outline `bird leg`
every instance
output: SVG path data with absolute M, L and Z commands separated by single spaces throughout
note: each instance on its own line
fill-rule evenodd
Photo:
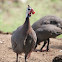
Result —
M 28 62 L 26 61 L 27 57 L 27 55 L 29 54 L 25 54 L 25 62 Z
M 30 52 L 28 53 L 30 54 L 25 54 L 25 62 L 27 62 L 26 59 L 28 59 L 30 56 L 32 51 Z
M 48 52 L 49 48 L 49 43 L 50 41 L 48 37 L 48 39 L 47 50 Z
M 41 42 L 37 41 L 35 47 L 36 50 L 37 45 L 40 45 L 40 43 Z
M 40 52 L 44 51 L 42 50 L 44 46 L 46 45 L 47 41 L 45 40 L 43 46 L 41 47 Z M 44 50 L 45 51 L 45 50 Z
M 35 47 L 36 50 L 37 45 L 37 41 Z
M 16 62 L 18 62 L 18 53 L 16 53 Z
M 28 54 L 27 58 L 31 57 L 30 56 L 32 51 Z
M 38 41 L 37 41 L 35 46 L 34 51 L 37 52 L 36 48 L 38 43 Z
M 36 50 L 37 45 L 40 45 L 40 43 L 37 37 L 37 39 L 35 47 Z

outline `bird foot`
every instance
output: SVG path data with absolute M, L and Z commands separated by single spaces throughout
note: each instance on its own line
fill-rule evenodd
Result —
M 42 50 L 38 50 L 41 52 L 48 52 L 50 50 L 45 49 L 47 50 L 44 49 Z
M 40 50 L 36 49 L 33 51 L 36 52 Z
M 43 50 L 39 49 L 41 50 L 35 49 L 34 52 L 38 52 L 36 51 L 43 52 L 48 52 L 50 50 L 45 49 L 41 49 Z

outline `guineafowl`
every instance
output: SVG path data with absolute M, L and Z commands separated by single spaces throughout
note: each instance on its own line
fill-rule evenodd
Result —
M 62 62 L 62 55 L 57 55 L 59 56 L 54 57 L 52 61 L 53 62 Z
M 46 43 L 48 43 L 47 45 L 47 52 L 49 50 L 49 42 L 50 42 L 49 38 L 54 38 L 59 35 L 62 34 L 62 19 L 59 18 L 60 17 L 52 16 L 50 15 L 50 16 L 45 16 L 37 21 L 37 22 L 36 22 L 32 25 L 32 27 L 36 33 L 37 35 L 37 42 L 36 43 L 35 49 L 37 47 L 37 44 L 39 44 L 40 42 L 44 41 L 44 43 L 43 46 L 41 47 L 40 51 L 42 51 L 43 47 L 46 45 Z M 48 42 L 47 42 L 48 41 Z
M 36 33 L 35 32 L 30 25 L 29 17 L 31 17 L 31 13 L 34 14 L 35 13 L 33 9 L 28 5 L 28 7 L 26 11 L 26 19 L 23 25 L 17 28 L 13 33 L 11 39 L 12 46 L 13 50 L 16 54 L 16 62 L 18 62 L 18 54 L 25 53 L 25 62 L 26 62 L 26 59 L 34 49 L 36 40 L 37 40 Z
M 41 52 L 43 48 L 46 44 L 47 43 L 47 52 L 49 49 L 49 41 L 50 43 L 49 38 L 54 38 L 59 35 L 62 34 L 62 32 L 61 28 L 57 27 L 54 25 L 49 24 L 47 25 L 43 25 L 39 28 L 36 30 L 37 38 L 38 36 L 38 41 L 36 42 L 36 46 L 34 47 L 37 47 L 37 43 L 38 44 L 43 41 L 44 41 L 44 45 L 43 45 L 40 50 Z M 47 39 L 48 40 L 48 44 L 47 41 Z
M 46 16 L 45 16 L 41 18 L 32 25 L 33 29 L 36 30 L 42 26 L 42 25 L 49 24 L 55 25 L 60 28 L 62 29 L 62 19 L 56 16 L 50 15 Z

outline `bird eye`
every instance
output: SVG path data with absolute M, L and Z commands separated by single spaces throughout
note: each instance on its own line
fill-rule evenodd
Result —
M 29 8 L 28 10 L 30 10 Z

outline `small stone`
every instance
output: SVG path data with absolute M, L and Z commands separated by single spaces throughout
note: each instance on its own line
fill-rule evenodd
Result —
M 1 44 L 4 42 L 0 41 Z
M 61 52 L 62 52 L 62 50 L 58 51 Z

